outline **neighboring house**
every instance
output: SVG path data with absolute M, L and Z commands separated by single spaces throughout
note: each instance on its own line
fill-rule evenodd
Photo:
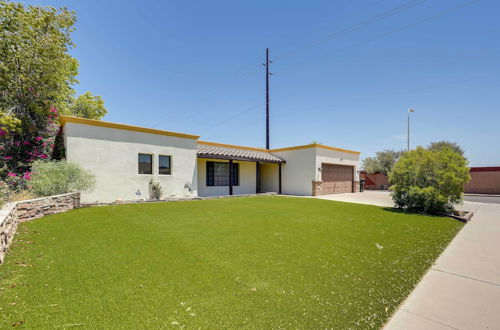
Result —
M 185 197 L 248 194 L 268 192 L 296 195 L 315 195 L 359 191 L 359 152 L 316 144 L 268 150 L 264 149 L 199 141 L 199 136 L 67 116 L 61 116 L 61 123 L 64 129 L 64 139 L 67 161 L 77 163 L 96 176 L 96 187 L 93 192 L 82 194 L 82 201 L 86 202 L 143 199 L 149 199 L 149 183 L 151 179 L 158 181 L 163 189 L 164 197 Z
M 465 193 L 495 194 L 500 194 L 500 166 L 495 167 L 471 167 L 470 170 L 471 180 L 465 185 L 464 190 Z
M 500 166 L 496 167 L 470 167 L 470 173 L 471 179 L 464 187 L 464 193 L 493 194 L 500 194 Z M 381 173 L 367 173 L 364 171 L 360 171 L 360 178 L 365 180 L 364 187 L 367 190 L 383 190 L 388 189 L 389 186 L 387 176 Z
M 378 172 L 372 173 L 368 173 L 365 171 L 361 171 L 360 174 L 360 178 L 365 180 L 364 185 L 364 189 L 367 190 L 387 190 L 389 186 L 388 179 L 386 175 L 382 173 Z

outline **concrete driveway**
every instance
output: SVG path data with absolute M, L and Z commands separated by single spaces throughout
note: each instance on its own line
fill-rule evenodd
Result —
M 350 193 L 327 195 L 319 196 L 316 198 L 322 199 L 338 201 L 356 203 L 373 205 L 389 207 L 393 207 L 394 204 L 390 196 L 389 192 L 385 191 L 366 191 L 361 193 Z
M 459 208 L 472 210 L 475 214 L 471 221 L 461 230 L 441 255 L 389 321 L 384 329 L 500 329 L 500 204 L 470 202 L 466 202 Z M 318 197 L 323 199 L 386 206 L 391 206 L 392 202 L 388 193 L 384 192 L 367 191 L 362 193 L 331 195 Z

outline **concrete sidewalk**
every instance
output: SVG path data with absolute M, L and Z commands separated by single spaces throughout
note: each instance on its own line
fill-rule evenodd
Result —
M 461 329 L 500 329 L 500 204 L 481 204 L 472 220 L 458 234 L 387 324 L 385 329 L 444 329 L 448 328 Z
M 500 329 L 500 204 L 493 204 L 465 202 L 460 208 L 474 211 L 475 215 L 472 219 L 457 235 L 386 325 L 386 329 Z M 323 199 L 354 202 L 386 206 L 391 203 L 389 194 L 380 192 L 320 196 Z

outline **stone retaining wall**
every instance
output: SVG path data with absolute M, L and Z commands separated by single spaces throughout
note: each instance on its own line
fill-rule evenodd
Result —
M 1 264 L 16 232 L 18 224 L 21 222 L 33 220 L 47 215 L 65 212 L 80 206 L 80 193 L 69 193 L 67 194 L 57 195 L 12 203 L 6 206 L 4 209 L 0 210 L 0 264 Z

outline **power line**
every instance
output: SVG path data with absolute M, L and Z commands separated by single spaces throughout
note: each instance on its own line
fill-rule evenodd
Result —
M 266 103 L 260 103 L 244 109 L 233 114 L 221 120 L 219 120 L 215 123 L 211 125 L 203 125 L 204 129 L 208 127 L 208 130 L 205 131 L 211 131 L 216 128 L 235 118 L 239 117 L 247 113 L 251 110 L 258 108 L 264 105 Z
M 278 61 L 288 57 L 304 51 L 310 48 L 315 47 L 322 44 L 363 28 L 364 27 L 400 13 L 423 3 L 428 0 L 412 0 L 390 9 L 375 16 L 364 20 L 341 30 L 328 35 L 316 41 L 311 43 L 295 49 L 275 58 L 275 61 Z
M 355 10 L 351 10 L 344 13 L 341 13 L 343 19 L 347 18 L 345 17 L 350 17 L 354 14 L 361 10 L 361 11 L 365 11 L 367 9 L 375 6 L 379 4 L 385 0 L 380 0 L 367 6 L 364 6 L 360 8 L 356 8 Z M 292 40 L 290 40 L 284 44 L 281 45 L 281 47 L 292 44 L 299 40 L 303 39 L 303 38 L 316 32 L 323 31 L 323 28 L 322 28 L 316 27 L 318 28 L 309 31 L 300 35 L 300 36 L 295 38 Z
M 186 108 L 177 110 L 175 114 L 170 113 L 159 120 L 155 120 L 155 123 L 151 127 L 155 128 L 161 126 L 167 121 L 174 122 L 180 121 L 184 120 L 190 116 L 194 115 L 196 111 L 192 110 L 198 109 L 201 105 L 205 104 L 215 96 L 219 95 L 222 91 L 226 87 L 231 83 L 233 84 L 237 81 L 243 80 L 260 67 L 255 64 L 245 68 L 230 76 L 222 80 L 213 91 L 200 98 L 194 103 Z M 233 95 L 237 93 L 233 93 Z
M 223 87 L 221 88 L 217 88 L 216 91 L 209 94 L 204 97 L 200 98 L 192 105 L 181 111 L 177 111 L 173 115 L 170 113 L 162 118 L 156 119 L 152 127 L 159 127 L 168 121 L 173 122 L 180 122 L 192 116 L 196 113 L 195 109 L 198 109 L 201 105 L 205 104 L 224 89 L 228 83 L 240 80 L 247 77 L 256 70 L 256 66 L 252 65 L 246 70 L 241 70 L 237 73 L 230 76 L 231 77 L 222 81 L 224 82 L 218 85 Z M 353 31 L 366 25 L 396 14 L 400 12 L 408 9 L 428 0 L 412 0 L 385 12 L 382 13 L 372 18 L 356 24 L 339 32 L 348 33 Z M 328 41 L 327 39 L 334 37 L 334 39 L 336 34 L 334 34 L 321 39 L 322 42 Z M 282 58 L 289 55 L 285 54 Z M 243 72 L 242 73 L 238 76 L 239 72 Z
M 292 67 L 299 65 L 306 64 L 310 62 L 319 58 L 323 58 L 332 56 L 344 51 L 357 47 L 375 40 L 381 39 L 393 34 L 415 26 L 438 18 L 445 15 L 469 5 L 481 1 L 479 0 L 472 0 L 453 7 L 446 10 L 430 16 L 424 18 L 413 23 L 402 26 L 371 38 L 366 39 L 353 45 L 341 48 L 334 51 L 317 57 L 311 58 L 307 60 L 294 65 L 291 65 L 282 70 L 278 71 L 278 74 L 288 70 Z

